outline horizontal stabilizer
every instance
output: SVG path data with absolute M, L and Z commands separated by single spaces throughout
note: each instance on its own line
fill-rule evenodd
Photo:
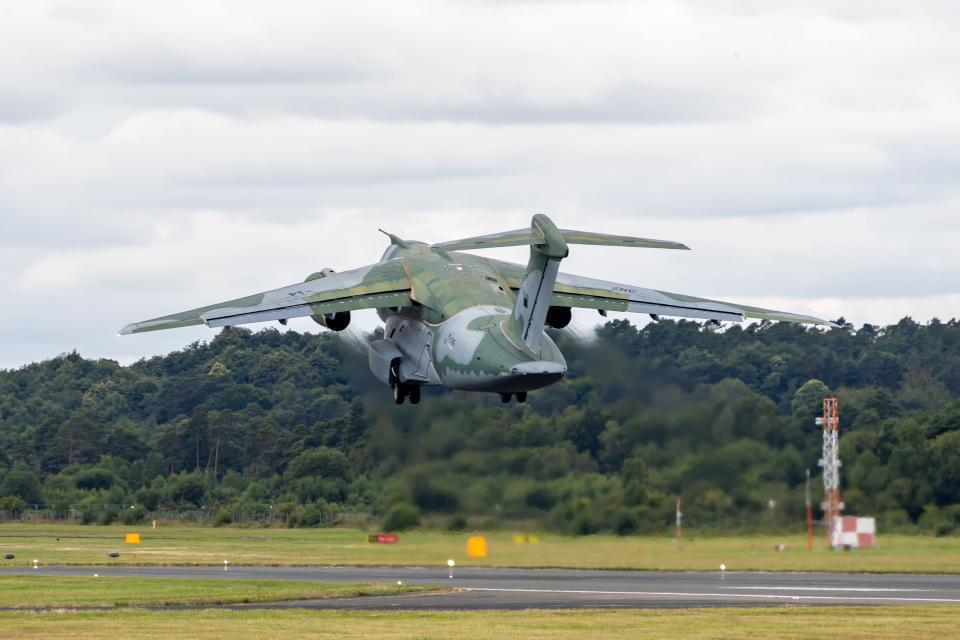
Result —
M 432 248 L 444 250 L 467 250 L 532 245 L 544 243 L 543 237 L 530 228 L 478 236 L 434 244 Z M 558 230 L 568 244 L 594 245 L 689 250 L 687 246 L 679 242 L 572 230 Z

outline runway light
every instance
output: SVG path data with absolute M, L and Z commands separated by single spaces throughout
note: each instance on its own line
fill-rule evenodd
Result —
M 398 580 L 397 583 L 398 586 L 403 586 L 403 582 L 400 580 Z
M 720 565 L 720 569 L 721 571 L 725 571 L 726 570 L 726 566 L 725 563 L 721 563 Z
M 226 571 L 228 570 L 229 562 L 228 560 L 224 560 L 223 563 L 224 567 L 224 571 Z
M 33 569 L 38 569 L 39 560 L 38 559 L 34 559 L 32 562 L 33 566 Z
M 447 562 L 448 568 L 448 578 L 451 579 L 453 578 L 453 569 L 455 565 L 455 561 L 453 559 L 449 559 Z

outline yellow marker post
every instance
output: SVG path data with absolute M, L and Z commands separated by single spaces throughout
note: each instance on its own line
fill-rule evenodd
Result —
M 141 542 L 140 533 L 125 533 L 125 544 L 140 544 Z
M 467 553 L 468 557 L 479 558 L 483 558 L 487 557 L 487 542 L 485 537 L 477 535 L 468 538 L 467 543 Z

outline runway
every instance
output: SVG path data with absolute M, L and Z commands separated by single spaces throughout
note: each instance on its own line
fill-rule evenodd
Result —
M 221 567 L 155 567 L 104 566 L 93 567 L 0 568 L 0 574 L 29 574 L 71 576 L 118 576 L 221 579 L 304 580 L 324 582 L 381 583 L 450 587 L 451 592 L 234 605 L 233 608 L 272 608 L 299 607 L 331 609 L 502 609 L 604 607 L 682 608 L 686 607 L 751 606 L 795 604 L 814 605 L 925 604 L 960 605 L 960 575 L 715 572 L 659 572 L 523 569 L 455 568 L 451 580 L 446 566 L 431 568 L 382 567 L 237 567 L 225 570 Z

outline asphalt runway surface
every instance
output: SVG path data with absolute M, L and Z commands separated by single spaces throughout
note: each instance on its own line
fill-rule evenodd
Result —
M 452 592 L 310 600 L 225 606 L 236 608 L 401 609 L 503 609 L 607 607 L 659 608 L 792 605 L 960 604 L 960 575 L 718 572 L 662 572 L 525 569 L 455 568 L 451 580 L 446 566 L 431 568 L 387 567 L 235 567 L 141 567 L 117 566 L 83 567 L 41 567 L 35 571 L 29 568 L 0 568 L 0 575 L 27 574 L 66 576 L 115 576 L 222 579 L 231 580 L 257 579 L 360 583 L 383 583 L 450 587 Z

